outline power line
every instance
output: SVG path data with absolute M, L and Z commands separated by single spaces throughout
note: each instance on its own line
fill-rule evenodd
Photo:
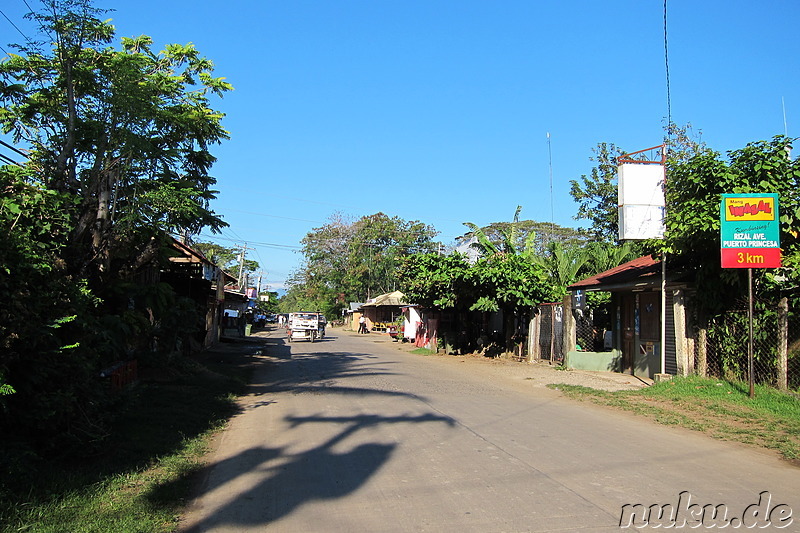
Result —
M 9 149 L 23 157 L 28 158 L 27 154 L 13 146 L 1 140 L 0 141 L 0 145 L 1 145 Z M 9 157 L 3 154 L 0 154 L 0 159 L 10 164 L 22 167 L 22 164 L 21 164 Z
M 281 249 L 298 250 L 302 248 L 301 246 L 262 242 L 247 240 L 249 244 L 270 248 Z M 201 234 L 198 236 L 209 239 L 226 241 L 236 243 L 243 243 L 246 241 L 240 238 L 236 239 L 223 237 L 217 235 Z
M 19 155 L 20 155 L 26 158 L 28 157 L 26 153 L 15 147 L 1 140 L 0 141 L 0 145 L 2 145 L 10 149 Z
M 669 70 L 668 47 L 667 18 L 667 0 L 664 0 L 663 8 L 664 22 L 664 51 L 665 61 L 666 83 L 667 109 L 668 114 L 667 129 L 668 136 L 670 135 L 671 125 L 672 125 L 671 112 L 670 76 Z
M 1 10 L 0 9 L 0 14 L 20 33 L 27 43 L 31 41 L 13 21 Z
M 4 155 L 5 154 L 0 154 L 0 160 L 2 160 L 8 163 L 8 164 L 12 164 L 18 166 L 23 166 L 18 163 L 9 157 Z

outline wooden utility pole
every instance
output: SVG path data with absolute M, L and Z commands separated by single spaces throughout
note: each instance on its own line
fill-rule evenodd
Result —
M 237 283 L 238 283 L 239 291 L 243 293 L 243 280 L 245 255 L 247 250 L 252 249 L 247 247 L 246 242 L 242 246 L 241 252 L 239 258 L 239 273 Z

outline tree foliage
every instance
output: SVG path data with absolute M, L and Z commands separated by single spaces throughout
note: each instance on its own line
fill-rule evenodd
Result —
M 403 260 L 397 274 L 401 289 L 408 301 L 430 308 L 465 310 L 470 308 L 476 301 L 476 294 L 471 265 L 463 254 L 455 253 L 444 255 L 433 253 L 410 255 Z
M 667 189 L 667 201 L 666 232 L 664 242 L 658 243 L 658 249 L 675 257 L 676 267 L 695 272 L 699 306 L 709 313 L 719 312 L 744 293 L 744 272 L 739 269 L 721 269 L 719 253 L 720 243 L 720 202 L 722 193 L 775 193 L 779 195 L 781 243 L 784 267 L 774 272 L 756 271 L 757 280 L 765 290 L 790 290 L 800 285 L 796 268 L 800 260 L 800 248 L 798 242 L 800 226 L 800 163 L 789 155 L 793 140 L 783 136 L 778 136 L 770 141 L 753 142 L 741 149 L 730 151 L 725 159 L 716 151 L 705 149 L 682 162 L 677 162 L 671 167 Z
M 221 125 L 222 114 L 210 108 L 210 98 L 231 89 L 223 79 L 212 77 L 213 65 L 190 45 L 170 45 L 156 54 L 148 36 L 122 40 L 119 50 L 111 46 L 115 30 L 87 0 L 45 0 L 43 11 L 31 15 L 40 25 L 48 41 L 30 42 L 0 61 L 0 128 L 29 149 L 30 158 L 23 166 L 0 166 L 0 290 L 4 303 L 0 313 L 0 427 L 5 443 L 17 438 L 63 451 L 68 443 L 90 450 L 86 443 L 100 441 L 109 415 L 108 384 L 100 379 L 100 371 L 116 360 L 158 358 L 162 365 L 196 324 L 194 302 L 178 297 L 166 283 L 141 283 L 133 276 L 146 265 L 156 267 L 169 256 L 169 232 L 195 231 L 204 226 L 218 228 L 225 224 L 208 207 L 214 195 L 210 147 L 228 137 Z
M 605 242 L 617 242 L 619 233 L 618 218 L 618 189 L 617 178 L 618 158 L 626 152 L 613 143 L 600 142 L 593 150 L 594 154 L 590 159 L 596 163 L 589 176 L 583 174 L 579 180 L 571 180 L 570 194 L 578 206 L 578 211 L 574 218 L 588 220 L 591 224 L 589 231 L 595 240 Z M 705 149 L 705 145 L 699 138 L 699 133 L 695 135 L 691 125 L 679 126 L 670 122 L 664 126 L 664 143 L 667 149 L 667 168 L 668 180 L 673 167 L 688 160 Z
M 483 227 L 478 228 L 470 223 L 465 224 L 471 230 L 456 239 L 460 244 L 482 235 L 493 245 L 499 249 L 512 247 L 519 250 L 523 249 L 527 246 L 532 246 L 533 253 L 544 254 L 551 242 L 559 242 L 566 246 L 579 245 L 585 244 L 590 237 L 585 232 L 578 229 L 561 226 L 550 222 L 542 222 L 531 220 L 519 220 L 518 212 L 515 221 L 509 222 L 495 222 Z M 478 249 L 485 247 L 479 244 Z
M 322 310 L 327 314 L 337 316 L 339 311 L 348 301 L 365 301 L 369 298 L 398 289 L 396 271 L 402 259 L 412 254 L 429 252 L 437 248 L 438 244 L 433 242 L 436 232 L 434 228 L 418 221 L 408 221 L 381 213 L 377 213 L 352 220 L 340 214 L 333 215 L 328 223 L 309 232 L 302 241 L 303 266 L 289 279 L 290 288 L 282 303 L 283 310 L 289 311 L 291 306 Z
M 211 242 L 200 241 L 192 243 L 192 248 L 201 253 L 211 262 L 234 276 L 238 276 L 240 269 L 244 275 L 249 275 L 254 273 L 259 270 L 260 265 L 256 260 L 245 259 L 240 263 L 241 255 L 240 250 L 236 248 L 230 248 Z
M 585 219 L 591 222 L 589 230 L 595 240 L 610 242 L 616 241 L 618 237 L 617 190 L 617 158 L 624 153 L 615 144 L 602 142 L 593 151 L 595 155 L 589 159 L 597 162 L 596 166 L 591 171 L 590 176 L 582 175 L 579 180 L 570 180 L 570 195 L 578 204 L 578 211 L 574 219 Z
M 0 93 L 3 104 L 0 121 L 3 131 L 32 147 L 32 161 L 37 169 L 36 177 L 45 188 L 75 196 L 76 202 L 69 212 L 76 222 L 71 229 L 69 253 L 64 255 L 70 272 L 88 276 L 93 283 L 135 271 L 158 253 L 152 236 L 165 231 L 197 231 L 206 225 L 214 230 L 225 225 L 207 206 L 214 195 L 214 178 L 208 174 L 215 159 L 208 148 L 229 136 L 220 124 L 223 114 L 210 108 L 210 95 L 220 96 L 232 87 L 221 78 L 213 77 L 213 64 L 199 54 L 193 45 L 170 45 L 160 52 L 153 51 L 150 37 L 122 38 L 121 50 L 109 46 L 114 36 L 114 26 L 97 18 L 104 12 L 93 7 L 89 0 L 46 0 L 44 11 L 30 15 L 54 38 L 49 51 L 43 42 L 17 47 L 21 51 L 0 62 Z

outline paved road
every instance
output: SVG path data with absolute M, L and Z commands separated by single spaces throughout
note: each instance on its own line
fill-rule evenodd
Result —
M 203 490 L 185 517 L 184 529 L 195 532 L 267 531 L 272 532 L 431 532 L 618 531 L 623 505 L 686 504 L 726 504 L 729 520 L 760 501 L 763 509 L 773 510 L 773 525 L 787 525 L 786 510 L 800 512 L 800 469 L 760 452 L 739 445 L 715 441 L 689 431 L 657 425 L 626 414 L 563 399 L 556 392 L 491 377 L 448 358 L 414 356 L 368 337 L 334 331 L 332 336 L 313 344 L 272 339 L 243 408 L 219 441 Z M 799 516 L 782 531 L 800 531 Z M 769 518 L 754 505 L 752 521 Z M 690 517 L 687 506 L 676 518 Z

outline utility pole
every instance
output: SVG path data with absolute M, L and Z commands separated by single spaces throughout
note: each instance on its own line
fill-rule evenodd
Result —
M 239 270 L 238 281 L 237 281 L 240 292 L 244 292 L 243 289 L 243 281 L 246 281 L 243 279 L 244 269 L 244 265 L 246 250 L 251 249 L 247 247 L 246 242 L 242 246 L 241 252 L 239 258 Z

